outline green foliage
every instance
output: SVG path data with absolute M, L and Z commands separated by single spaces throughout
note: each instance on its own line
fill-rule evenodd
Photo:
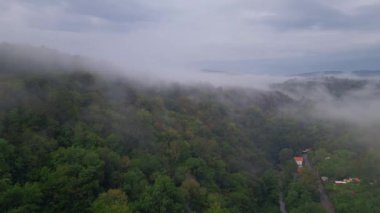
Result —
M 283 192 L 288 212 L 321 212 L 316 188 L 317 177 L 307 170 L 301 175 L 296 175 L 297 166 L 291 157 L 306 147 L 317 148 L 310 155 L 312 162 L 322 175 L 328 175 L 331 179 L 359 175 L 363 177 L 362 186 L 354 189 L 339 189 L 331 187 L 329 192 L 338 212 L 376 212 L 379 208 L 379 151 L 352 146 L 350 130 L 339 126 L 311 121 L 304 121 L 279 113 L 279 108 L 291 102 L 289 97 L 279 92 L 261 92 L 249 90 L 178 86 L 152 87 L 142 87 L 136 83 L 120 79 L 111 81 L 86 72 L 50 73 L 19 72 L 13 73 L 0 72 L 0 210 L 7 212 L 207 212 L 278 212 L 279 192 Z
M 279 159 L 280 163 L 284 163 L 289 160 L 292 160 L 293 156 L 294 158 L 294 153 L 292 149 L 286 148 L 282 149 L 279 153 Z
M 11 178 L 12 170 L 13 168 L 14 170 L 14 162 L 11 162 L 16 159 L 15 150 L 13 146 L 6 141 L 7 140 L 0 139 L 0 178 Z
M 324 213 L 326 212 L 323 207 L 319 203 L 315 202 L 306 202 L 301 204 L 297 207 L 288 212 L 293 213 L 306 213 L 304 212 L 313 213 Z
M 207 196 L 207 189 L 203 187 L 201 187 L 199 182 L 192 176 L 191 175 L 187 175 L 186 180 L 185 178 L 181 184 L 181 190 L 185 200 L 186 200 L 189 205 L 189 208 L 196 212 L 202 211 L 208 207 Z
M 138 200 L 139 198 L 148 187 L 149 185 L 148 181 L 146 177 L 142 171 L 140 169 L 136 168 L 137 169 L 132 169 L 127 172 L 124 176 L 123 180 L 124 184 L 123 185 L 123 189 L 131 200 L 134 201 Z
M 339 150 L 334 153 L 330 155 L 325 157 L 318 165 L 321 175 L 330 177 L 335 178 L 341 179 L 352 176 L 356 176 L 356 170 L 354 167 L 353 162 L 355 158 L 355 153 L 352 152 L 347 150 Z
M 232 212 L 226 208 L 225 209 L 222 205 L 223 202 L 221 198 L 218 194 L 209 194 L 208 199 L 207 197 L 210 206 L 206 211 L 206 213 L 227 213 Z
M 27 183 L 23 185 L 17 184 L 9 187 L 5 190 L 0 193 L 0 209 L 5 212 L 36 212 L 40 211 L 42 202 L 43 195 L 39 184 L 35 183 Z
M 277 204 L 278 203 L 279 191 L 279 181 L 277 172 L 274 170 L 268 170 L 263 174 L 259 187 L 259 198 L 258 196 L 259 201 L 258 203 L 265 209 L 272 206 L 276 203 Z
M 377 212 L 380 208 L 379 199 L 380 199 L 379 192 L 380 192 L 377 187 L 361 185 L 351 184 L 339 186 L 334 186 L 333 190 L 331 194 L 332 196 L 332 200 L 335 206 L 337 212 L 345 212 L 349 213 L 360 212 L 366 212 L 373 213 Z
M 137 210 L 141 212 L 161 212 L 159 213 L 172 212 L 174 213 L 179 212 L 184 212 L 184 208 L 183 197 L 179 189 L 175 186 L 170 177 L 163 175 L 158 175 L 155 180 L 153 185 L 141 196 Z
M 129 208 L 128 201 L 127 197 L 124 192 L 118 189 L 110 189 L 106 192 L 100 194 L 97 198 L 92 204 L 91 208 L 92 212 L 97 213 L 127 213 L 131 212 Z
M 298 178 L 291 182 L 287 189 L 287 193 L 285 199 L 287 209 L 291 212 L 323 212 L 317 202 L 319 202 L 319 194 L 317 190 L 318 180 L 316 176 L 311 171 L 305 170 Z
M 50 168 L 43 169 L 44 189 L 43 187 L 46 201 L 46 207 L 55 211 L 85 211 L 101 189 L 101 185 L 100 184 L 103 178 L 104 163 L 96 152 L 79 148 L 60 148 L 52 154 L 52 164 Z

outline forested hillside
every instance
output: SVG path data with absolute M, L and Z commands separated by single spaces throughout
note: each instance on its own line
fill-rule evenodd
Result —
M 326 122 L 310 117 L 294 116 L 294 111 L 304 112 L 312 108 L 309 102 L 299 101 L 280 91 L 259 91 L 251 89 L 235 89 L 200 85 L 186 86 L 175 84 L 163 86 L 148 86 L 125 79 L 105 78 L 98 74 L 82 71 L 53 70 L 49 72 L 27 71 L 24 65 L 22 70 L 0 67 L 0 210 L 4 212 L 279 212 L 279 195 L 283 194 L 288 212 L 325 212 L 319 202 L 317 186 L 318 178 L 306 167 L 302 173 L 298 173 L 293 157 L 306 148 L 312 148 L 310 155 L 313 164 L 321 174 L 336 179 L 359 175 L 362 180 L 361 185 L 335 187 L 330 183 L 329 194 L 338 212 L 378 212 L 379 208 L 379 162 L 380 152 L 367 143 L 360 143 L 350 126 L 340 122 Z M 345 94 L 340 89 L 337 94 Z M 330 161 L 323 161 L 328 156 Z

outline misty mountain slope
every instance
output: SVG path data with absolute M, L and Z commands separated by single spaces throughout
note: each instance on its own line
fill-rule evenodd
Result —
M 62 0 L 0 0 L 0 213 L 206 213 L 380 213 L 380 0 L 312 0 L 308 1 L 286 0 L 193 0 L 189 1 L 119 0 L 106 1 Z
M 319 77 L 292 79 L 280 84 L 273 85 L 274 90 L 279 90 L 290 97 L 304 104 L 304 107 L 308 107 L 313 108 L 308 110 L 308 114 L 315 118 L 333 121 L 346 122 L 358 126 L 367 127 L 380 125 L 380 116 L 379 112 L 380 104 L 380 80 L 376 78 L 363 78 L 331 76 L 332 77 Z
M 367 79 L 355 79 L 335 77 L 333 76 L 331 77 L 315 77 L 311 78 L 291 79 L 283 83 L 272 86 L 276 89 L 280 89 L 285 92 L 290 92 L 297 96 L 308 94 L 306 93 L 320 92 L 324 90 L 330 95 L 334 97 L 339 98 L 351 92 L 360 90 L 365 89 L 365 87 L 376 83 Z M 380 81 L 375 82 L 379 84 Z M 313 98 L 312 96 L 309 98 Z
M 306 139 L 313 137 L 308 127 L 293 124 L 286 132 L 278 127 L 291 121 L 287 118 L 277 117 L 276 112 L 280 106 L 292 102 L 289 98 L 277 92 L 264 92 L 245 90 L 226 90 L 219 88 L 188 87 L 174 88 L 141 87 L 123 80 L 111 81 L 90 73 L 80 72 L 42 72 L 30 71 L 6 72 L 7 68 L 1 67 L 0 78 L 1 85 L 0 128 L 2 163 L 0 205 L 4 210 L 51 211 L 87 211 L 101 201 L 102 196 L 114 196 L 110 193 L 128 197 L 128 209 L 152 212 L 161 205 L 174 213 L 186 210 L 203 211 L 219 208 L 239 212 L 276 208 L 277 196 L 269 197 L 261 192 L 274 193 L 275 182 L 265 183 L 264 173 L 273 168 L 272 164 L 277 161 L 278 151 L 283 147 L 300 147 L 307 143 Z M 285 138 L 277 138 L 289 131 L 304 137 L 294 140 L 290 135 Z M 18 196 L 24 196 L 29 199 L 12 202 Z M 155 204 L 165 198 L 169 203 Z M 117 192 L 109 191 L 116 188 Z
M 54 71 L 72 71 L 82 69 L 84 68 L 84 63 L 80 56 L 73 56 L 59 52 L 59 51 L 51 49 L 44 47 L 37 47 L 26 45 L 17 44 L 1 43 L 0 46 L 0 63 L 2 68 L 2 72 L 6 71 L 19 72 L 37 71 L 41 72 Z
M 380 70 L 354 70 L 356 71 L 351 71 L 347 72 L 343 71 L 330 71 L 314 72 L 304 73 L 293 75 L 291 76 L 306 77 L 329 77 L 333 76 L 340 77 L 344 76 L 361 77 L 379 77 L 380 75 Z
M 35 46 L 23 44 L 8 43 L 0 43 L 0 64 L 1 68 L 0 71 L 4 75 L 11 73 L 19 73 L 23 75 L 28 75 L 28 73 L 35 75 L 40 74 L 44 74 L 48 75 L 52 73 L 84 72 L 89 72 L 95 75 L 100 75 L 104 78 L 112 77 L 113 78 L 118 78 L 120 74 L 120 68 L 117 67 L 111 64 L 106 61 L 96 60 L 92 58 L 89 58 L 78 55 L 74 55 L 62 52 L 58 50 L 42 46 Z M 130 73 L 129 77 L 134 79 L 136 81 Z
M 286 89 L 267 91 L 238 88 L 228 88 L 198 85 L 167 84 L 163 86 L 142 84 L 126 78 L 111 78 L 91 72 L 26 69 L 30 62 L 22 57 L 11 59 L 18 62 L 17 68 L 10 69 L 8 64 L 0 67 L 0 208 L 5 211 L 44 212 L 96 212 L 103 209 L 117 208 L 133 212 L 278 212 L 278 193 L 283 192 L 288 211 L 312 210 L 322 212 L 314 177 L 307 171 L 299 175 L 292 157 L 310 146 L 316 151 L 310 154 L 314 164 L 324 173 L 334 180 L 350 176 L 360 176 L 364 183 L 356 190 L 358 202 L 352 204 L 352 209 L 377 208 L 377 201 L 368 201 L 368 197 L 378 198 L 379 187 L 377 183 L 380 171 L 376 166 L 380 155 L 378 149 L 370 149 L 370 143 L 362 143 L 352 126 L 344 122 L 331 121 L 315 114 L 315 100 L 308 92 L 315 90 L 314 85 L 304 92 L 306 97 L 314 101 L 307 102 L 297 97 L 292 87 L 298 87 L 285 82 Z M 335 99 L 342 99 L 368 87 L 361 82 L 341 81 L 330 78 L 326 84 L 330 84 L 331 94 L 336 90 L 341 96 L 330 95 Z M 338 209 L 345 209 L 347 192 L 330 189 L 329 193 Z M 332 164 L 322 161 L 327 156 L 333 157 L 338 164 Z M 43 66 L 38 63 L 34 67 Z

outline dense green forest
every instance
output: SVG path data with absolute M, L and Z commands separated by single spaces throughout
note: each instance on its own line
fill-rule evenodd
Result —
M 312 102 L 294 99 L 284 92 L 215 87 L 205 85 L 187 86 L 176 84 L 168 84 L 164 86 L 149 86 L 126 79 L 107 78 L 101 75 L 85 71 L 56 71 L 44 72 L 20 70 L 16 71 L 2 66 L 0 75 L 0 212 L 216 212 L 279 212 L 279 196 L 282 195 L 288 212 L 324 212 L 319 196 L 318 187 L 319 178 L 313 169 L 305 167 L 302 173 L 298 173 L 293 157 L 306 148 L 312 148 L 309 154 L 310 160 L 320 175 L 327 176 L 332 180 L 324 184 L 329 196 L 335 207 L 336 212 L 379 212 L 380 188 L 378 180 L 380 176 L 380 152 L 373 143 L 360 143 L 360 130 L 353 131 L 353 127 L 342 122 L 322 121 L 308 116 L 308 110 L 312 108 Z M 329 89 L 338 96 L 343 96 L 345 91 L 361 87 L 363 81 L 343 81 L 329 79 Z M 362 183 L 337 186 L 332 181 L 349 177 L 360 177 Z M 292 83 L 286 82 L 282 88 L 292 87 Z M 295 111 L 299 112 L 299 116 L 294 116 Z

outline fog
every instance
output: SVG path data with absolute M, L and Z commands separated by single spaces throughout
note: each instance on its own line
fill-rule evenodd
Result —
M 370 127 L 376 125 L 380 125 L 380 115 L 379 111 L 380 107 L 380 99 L 379 88 L 367 87 L 362 90 L 356 91 L 346 95 L 340 99 L 331 99 L 323 101 L 316 103 L 314 115 L 327 119 L 336 119 L 341 121 L 345 121 L 365 127 Z
M 139 70 L 118 66 L 109 61 L 78 55 L 73 55 L 61 52 L 61 51 L 47 47 L 39 47 L 26 44 L 4 43 L 0 43 L 0 59 L 3 69 L 9 69 L 19 71 L 57 72 L 62 71 L 68 72 L 77 71 L 89 71 L 108 78 L 131 78 L 147 85 L 168 85 L 172 83 L 180 83 L 184 85 L 189 85 L 200 84 L 227 87 L 232 88 L 237 87 L 264 90 L 268 90 L 273 83 L 279 83 L 290 78 L 286 76 L 232 72 L 215 72 L 183 70 L 179 72 L 166 71 L 162 73 L 144 70 Z
M 297 78 L 288 81 L 278 87 L 278 84 L 274 87 L 278 89 L 282 87 L 284 93 L 296 100 L 302 103 L 306 103 L 310 108 L 307 114 L 313 117 L 327 121 L 339 122 L 353 125 L 357 127 L 368 128 L 377 128 L 380 124 L 380 80 L 378 76 L 364 77 L 359 77 L 354 75 L 347 74 L 335 76 L 333 75 L 328 76 Z M 292 112 L 295 114 L 298 112 Z
M 341 122 L 365 128 L 380 126 L 380 79 L 374 71 L 369 77 L 359 72 L 355 75 L 348 73 L 338 73 L 333 72 L 304 75 L 299 76 L 254 74 L 241 72 L 217 70 L 205 70 L 197 72 L 167 72 L 161 75 L 154 72 L 143 72 L 116 66 L 109 62 L 82 56 L 68 54 L 46 47 L 38 47 L 30 45 L 2 43 L 0 47 L 1 72 L 7 71 L 20 72 L 36 72 L 40 73 L 53 72 L 63 72 L 88 71 L 112 80 L 128 79 L 150 87 L 169 87 L 174 84 L 190 87 L 197 87 L 207 90 L 207 88 L 222 88 L 226 90 L 236 90 L 235 94 L 243 99 L 256 97 L 256 92 L 281 92 L 299 104 L 293 105 L 285 110 L 296 116 L 300 106 L 307 106 L 307 114 L 301 116 L 309 116 L 327 121 Z

